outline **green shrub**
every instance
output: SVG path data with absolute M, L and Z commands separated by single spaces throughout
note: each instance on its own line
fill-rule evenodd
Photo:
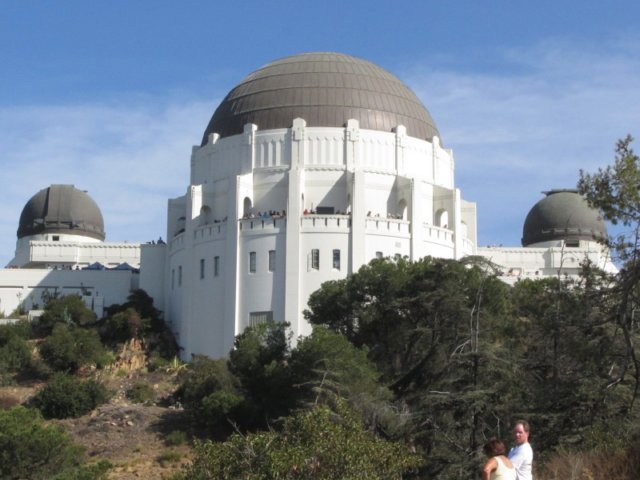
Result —
M 53 371 L 49 365 L 44 361 L 40 358 L 34 358 L 30 363 L 27 368 L 21 371 L 33 379 L 46 380 L 52 375 Z
M 229 370 L 224 359 L 212 360 L 205 357 L 196 357 L 181 376 L 182 383 L 179 392 L 187 410 L 199 423 L 213 427 L 226 423 L 226 418 L 234 409 L 242 404 L 244 399 L 240 391 L 238 379 Z
M 30 338 L 32 333 L 32 327 L 30 322 L 26 320 L 20 320 L 14 323 L 0 325 L 0 346 L 6 344 L 8 340 L 14 337 L 18 337 L 26 340 Z
M 172 463 L 176 463 L 180 461 L 182 457 L 181 453 L 173 450 L 169 450 L 162 453 L 158 456 L 156 460 L 163 466 Z
M 51 331 L 56 324 L 61 323 L 79 326 L 93 324 L 96 320 L 96 316 L 94 312 L 87 307 L 80 295 L 69 295 L 58 298 L 51 298 L 46 304 L 44 314 L 39 318 L 38 326 L 42 333 L 46 334 Z
M 179 430 L 175 430 L 166 435 L 165 440 L 165 444 L 169 446 L 176 446 L 184 444 L 188 442 L 188 436 L 186 432 Z
M 31 362 L 31 348 L 23 337 L 15 336 L 9 338 L 4 345 L 0 346 L 0 372 L 7 371 L 19 371 L 29 366 Z
M 129 399 L 136 403 L 152 403 L 156 396 L 156 392 L 152 386 L 145 382 L 136 382 L 131 388 L 127 390 L 126 395 Z
M 66 374 L 58 373 L 42 388 L 36 394 L 33 399 L 33 405 L 39 409 L 45 418 L 76 418 L 89 412 L 98 406 L 108 401 L 110 394 L 104 385 L 93 380 L 82 380 Z
M 220 480 L 281 478 L 286 479 L 347 479 L 364 478 L 372 480 L 400 480 L 404 474 L 415 469 L 421 462 L 419 456 L 409 453 L 405 446 L 398 442 L 391 442 L 380 439 L 364 428 L 357 415 L 342 404 L 338 404 L 336 413 L 322 406 L 298 413 L 286 419 L 281 432 L 273 431 L 233 435 L 224 443 L 205 442 L 196 444 L 194 462 L 184 467 L 182 473 L 173 478 L 177 480 L 202 480 L 214 478 Z
M 45 425 L 39 411 L 18 406 L 6 411 L 0 411 L 0 478 L 7 479 L 50 479 L 62 472 L 79 466 L 83 459 L 83 451 L 81 447 L 73 444 L 71 438 L 60 425 Z
M 52 334 L 44 341 L 40 347 L 40 353 L 44 361 L 56 371 L 71 372 L 75 372 L 80 368 L 92 364 L 100 363 L 104 357 L 105 351 L 98 335 L 94 330 L 71 326 L 61 323 L 54 326 Z
M 72 470 L 64 472 L 63 474 L 56 476 L 54 480 L 108 480 L 108 471 L 113 468 L 113 464 L 106 460 L 102 460 L 94 464 L 79 466 Z
M 131 308 L 127 308 L 126 310 L 116 313 L 105 320 L 101 327 L 101 336 L 105 341 L 118 342 L 124 342 L 132 338 L 139 338 L 150 328 L 150 319 L 143 319 L 135 309 Z

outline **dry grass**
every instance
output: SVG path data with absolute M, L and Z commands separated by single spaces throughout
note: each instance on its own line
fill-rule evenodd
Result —
M 601 479 L 630 480 L 640 480 L 640 447 L 631 445 L 627 450 L 611 453 L 603 451 L 588 453 L 569 453 L 559 454 L 551 458 L 537 473 L 535 479 L 540 480 L 597 480 Z

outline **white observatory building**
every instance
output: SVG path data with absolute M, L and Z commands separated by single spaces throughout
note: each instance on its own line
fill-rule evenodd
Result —
M 269 320 L 290 322 L 294 338 L 311 332 L 302 314 L 310 294 L 326 281 L 345 278 L 376 257 L 406 256 L 412 261 L 428 255 L 456 259 L 476 252 L 476 204 L 463 200 L 454 182 L 454 159 L 451 151 L 443 148 L 437 127 L 426 108 L 409 88 L 395 76 L 368 61 L 337 53 L 306 53 L 277 60 L 248 75 L 228 93 L 211 118 L 200 145 L 192 150 L 190 183 L 184 196 L 169 200 L 166 257 L 160 258 L 158 249 L 142 249 L 141 286 L 153 295 L 175 332 L 185 359 L 196 353 L 220 358 L 228 353 L 236 336 L 250 325 Z

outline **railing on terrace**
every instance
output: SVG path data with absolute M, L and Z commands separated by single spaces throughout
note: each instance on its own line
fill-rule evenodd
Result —
M 194 241 L 205 241 L 223 237 L 226 236 L 227 222 L 220 222 L 201 226 L 194 230 Z
M 335 229 L 347 231 L 351 226 L 351 218 L 349 215 L 335 214 L 306 214 L 301 217 L 301 228 L 306 230 L 321 229 L 319 230 L 328 229 Z
M 473 253 L 474 249 L 474 245 L 472 241 L 471 240 L 467 238 L 463 238 L 462 240 L 463 252 L 468 255 Z
M 367 217 L 365 223 L 365 228 L 368 233 L 393 234 L 397 234 L 410 235 L 410 221 L 400 219 L 396 219 L 380 217 Z
M 170 240 L 169 244 L 170 248 L 170 251 L 174 251 L 181 248 L 184 248 L 184 231 L 174 236 L 174 238 Z
M 451 245 L 453 242 L 453 231 L 448 229 L 428 224 L 423 224 L 423 228 L 425 229 L 425 235 L 424 237 L 426 241 L 443 245 Z
M 262 229 L 278 229 L 286 227 L 286 217 L 282 216 L 263 216 L 265 217 L 245 218 L 239 219 L 239 227 L 240 231 L 246 231 Z

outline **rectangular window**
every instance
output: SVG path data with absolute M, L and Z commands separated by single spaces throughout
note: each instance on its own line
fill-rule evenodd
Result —
M 268 271 L 270 272 L 274 272 L 275 270 L 276 255 L 276 251 L 274 250 L 269 250 L 268 255 Z
M 383 257 L 383 252 L 379 251 L 377 251 L 375 255 L 376 255 L 376 259 L 382 259 Z
M 172 269 L 171 272 L 171 289 L 173 290 L 175 286 L 175 269 Z
M 204 279 L 205 277 L 205 259 L 200 259 L 200 279 Z
M 311 254 L 311 268 L 314 269 L 319 270 L 319 249 L 312 249 Z
M 255 273 L 256 271 L 256 252 L 250 252 L 249 255 L 249 273 Z
M 178 269 L 178 287 L 181 287 L 182 283 L 182 266 L 179 266 Z
M 259 312 L 250 312 L 249 317 L 249 325 L 252 326 L 267 322 L 273 322 L 273 311 L 261 311 Z
M 213 267 L 214 271 L 214 275 L 215 277 L 219 276 L 220 272 L 220 258 L 219 256 L 215 256 L 214 259 L 214 263 Z
M 341 261 L 340 254 L 340 250 L 338 249 L 334 249 L 333 252 L 333 269 L 340 270 L 340 265 Z
M 59 241 L 60 239 L 61 238 L 57 235 L 53 235 L 52 238 L 53 241 Z

